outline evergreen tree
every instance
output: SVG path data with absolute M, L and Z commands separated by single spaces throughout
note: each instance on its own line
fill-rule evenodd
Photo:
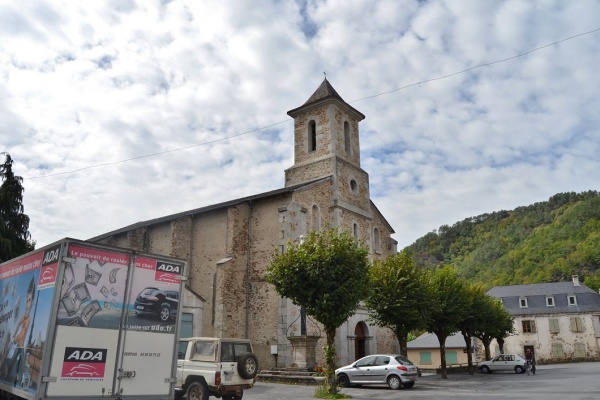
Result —
M 35 248 L 35 242 L 31 240 L 31 236 L 29 232 L 29 218 L 24 212 L 24 208 L 22 202 L 24 189 L 22 185 L 22 177 L 15 176 L 12 170 L 13 161 L 11 157 L 8 153 L 0 153 L 6 156 L 4 163 L 0 165 L 0 177 L 2 181 L 0 188 L 0 263 L 28 252 Z

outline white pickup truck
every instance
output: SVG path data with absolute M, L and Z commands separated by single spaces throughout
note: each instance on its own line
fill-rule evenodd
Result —
M 177 369 L 176 398 L 186 396 L 188 400 L 208 400 L 210 395 L 227 400 L 241 400 L 243 396 L 243 391 L 253 387 L 258 370 L 257 358 L 253 353 L 250 341 L 246 339 L 233 339 L 219 338 L 193 337 L 180 339 L 178 352 Z

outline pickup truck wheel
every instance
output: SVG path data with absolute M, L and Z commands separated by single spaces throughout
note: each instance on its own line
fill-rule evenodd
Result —
M 208 389 L 205 383 L 198 381 L 193 381 L 189 386 L 186 393 L 186 398 L 189 400 L 208 400 L 209 396 Z
M 170 307 L 167 305 L 162 305 L 159 310 L 159 311 L 158 315 L 160 320 L 163 322 L 167 322 L 170 318 Z
M 253 379 L 257 375 L 258 367 L 258 362 L 256 356 L 252 353 L 246 353 L 239 357 L 238 362 L 238 372 L 240 376 L 244 379 Z

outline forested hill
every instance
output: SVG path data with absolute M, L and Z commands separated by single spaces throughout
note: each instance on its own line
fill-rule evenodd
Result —
M 451 226 L 443 225 L 436 231 L 427 234 L 406 248 L 414 257 L 419 266 L 430 268 L 445 264 L 454 265 L 464 278 L 472 282 L 481 282 L 488 288 L 497 285 L 526 284 L 565 281 L 571 280 L 572 275 L 577 275 L 589 287 L 595 290 L 600 289 L 600 194 L 596 190 L 579 193 L 558 193 L 546 201 L 508 211 L 500 211 L 468 218 Z

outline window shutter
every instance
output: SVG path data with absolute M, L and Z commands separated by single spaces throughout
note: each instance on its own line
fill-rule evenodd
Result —
M 583 330 L 583 322 L 580 317 L 571 317 L 570 319 L 571 331 L 574 332 L 582 332 Z
M 432 363 L 431 356 L 431 352 L 427 352 L 420 352 L 420 364 L 430 364 Z
M 535 320 L 531 320 L 530 323 L 531 321 L 531 332 L 537 332 L 536 327 L 536 325 Z
M 549 318 L 549 329 L 550 333 L 559 333 L 560 331 L 559 320 L 555 318 L 551 318 L 550 320 Z
M 551 353 L 553 358 L 563 358 L 564 356 L 563 348 L 561 343 L 553 343 L 551 347 Z
M 585 357 L 586 350 L 585 349 L 585 344 L 580 342 L 576 342 L 575 344 L 574 342 L 574 356 L 578 358 L 582 358 Z

